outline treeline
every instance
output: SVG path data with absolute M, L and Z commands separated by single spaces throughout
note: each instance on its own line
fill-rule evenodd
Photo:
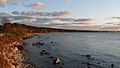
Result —
M 29 33 L 44 33 L 57 32 L 90 32 L 92 31 L 86 30 L 73 30 L 61 29 L 53 28 L 39 27 L 31 26 L 23 24 L 13 23 L 14 24 L 10 23 L 4 23 L 3 27 L 2 25 L 1 28 L 1 32 L 4 32 L 6 34 L 21 35 L 23 35 Z
M 1 32 L 5 33 L 6 34 L 18 35 L 22 35 L 30 33 L 43 33 L 56 32 L 64 32 L 68 30 L 57 29 L 53 28 L 49 28 L 41 27 L 29 26 L 24 24 L 12 23 L 14 24 L 10 23 L 4 23 L 3 27 L 2 25 L 1 28 Z

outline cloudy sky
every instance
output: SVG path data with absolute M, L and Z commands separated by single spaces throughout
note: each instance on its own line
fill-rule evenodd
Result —
M 0 0 L 0 20 L 2 17 L 6 17 L 8 18 L 13 22 L 17 22 L 30 25 L 39 26 L 48 27 L 61 28 L 78 29 L 78 30 L 81 29 L 99 30 L 120 30 L 120 10 L 119 8 L 120 4 L 120 0 Z

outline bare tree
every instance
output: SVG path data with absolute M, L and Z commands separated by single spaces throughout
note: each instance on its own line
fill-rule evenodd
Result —
M 9 19 L 5 17 L 3 17 L 1 22 L 3 25 L 3 29 L 5 34 L 8 33 L 10 33 L 11 24 Z

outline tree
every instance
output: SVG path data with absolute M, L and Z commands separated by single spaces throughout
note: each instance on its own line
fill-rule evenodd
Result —
M 9 19 L 5 17 L 4 16 L 1 22 L 3 25 L 3 30 L 5 34 L 12 32 L 10 31 L 12 24 L 11 24 Z

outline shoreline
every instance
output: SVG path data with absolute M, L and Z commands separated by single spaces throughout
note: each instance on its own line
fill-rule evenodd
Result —
M 20 40 L 16 39 L 17 40 L 13 41 L 7 43 L 7 40 L 6 43 L 2 44 L 1 43 L 0 54 L 0 59 L 1 63 L 0 61 L 0 67 L 5 68 L 33 68 L 32 64 L 30 64 L 26 63 L 27 58 L 26 55 L 24 48 L 25 46 L 23 42 L 23 38 L 27 38 L 31 37 L 34 33 L 32 34 L 27 34 L 27 35 L 23 37 L 22 36 Z M 6 38 L 5 36 L 4 38 Z M 10 40 L 9 38 L 8 40 Z
M 5 45 L 9 47 L 6 47 L 6 50 L 9 50 L 7 52 L 3 50 L 3 51 L 0 52 L 0 57 L 2 54 L 3 61 L 6 60 L 4 61 L 8 61 L 4 63 L 4 62 L 0 62 L 5 64 L 7 64 L 5 66 L 2 64 L 0 64 L 0 67 L 5 68 L 34 68 L 34 66 L 30 63 L 25 62 L 27 61 L 27 58 L 26 53 L 24 49 L 25 47 L 25 42 L 24 44 L 23 40 L 31 38 L 33 35 L 41 34 L 45 34 L 58 33 L 70 33 L 68 32 L 52 32 L 48 33 L 29 33 L 23 37 L 21 37 L 21 40 L 17 40 L 9 44 L 7 44 Z

